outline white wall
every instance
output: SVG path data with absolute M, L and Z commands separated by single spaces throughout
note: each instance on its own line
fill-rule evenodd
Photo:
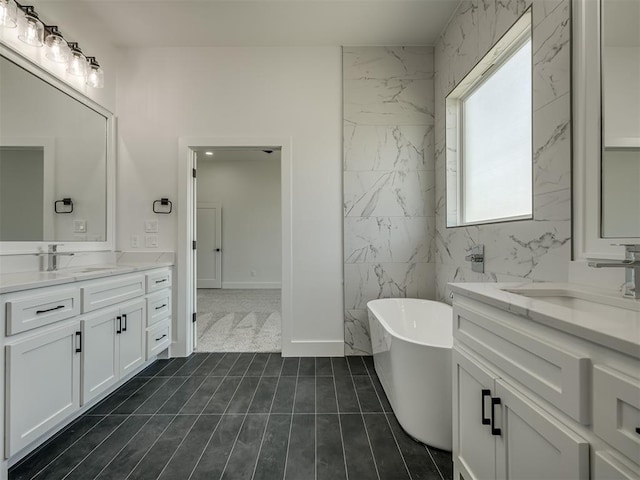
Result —
M 279 288 L 281 281 L 281 210 L 280 206 L 281 186 L 280 151 L 274 151 L 271 155 L 260 151 L 237 150 L 239 151 L 215 151 L 215 156 L 211 158 L 198 154 L 197 203 L 217 203 L 221 205 L 222 219 L 222 288 Z
M 299 341 L 343 342 L 342 295 L 341 128 L 341 53 L 339 47 L 301 48 L 255 48 L 179 48 L 133 49 L 124 51 L 118 73 L 117 112 L 119 119 L 118 202 L 117 215 L 118 249 L 130 250 L 130 234 L 143 234 L 143 221 L 147 218 L 159 218 L 159 251 L 175 250 L 177 246 L 177 215 L 152 215 L 151 202 L 161 197 L 177 198 L 178 137 L 291 137 L 293 146 L 292 189 L 292 320 L 292 339 Z

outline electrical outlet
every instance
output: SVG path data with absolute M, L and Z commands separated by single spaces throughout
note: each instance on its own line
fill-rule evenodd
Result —
M 145 247 L 148 248 L 158 248 L 158 236 L 156 235 L 146 235 L 145 238 Z
M 144 223 L 145 233 L 157 233 L 158 231 L 158 222 L 157 218 L 152 220 L 145 220 Z
M 133 248 L 138 248 L 140 245 L 140 236 L 138 235 L 131 235 L 130 241 L 132 249 Z
M 255 270 L 251 270 L 250 272 L 250 276 L 252 277 L 256 277 L 256 272 Z
M 86 233 L 87 228 L 86 227 L 86 221 L 84 220 L 74 220 L 74 233 Z

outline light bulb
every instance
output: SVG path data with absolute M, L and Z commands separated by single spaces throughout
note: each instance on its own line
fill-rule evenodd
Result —
M 15 28 L 17 25 L 17 6 L 14 0 L 0 0 L 0 25 L 10 28 Z
M 94 57 L 88 57 L 87 85 L 91 86 L 95 88 L 103 88 L 104 84 L 104 73 L 100 66 Z
M 38 16 L 32 7 L 24 7 L 26 10 L 19 23 L 19 31 L 18 38 L 23 42 L 32 46 L 42 46 L 44 38 L 44 24 L 39 20 Z
M 57 63 L 66 63 L 68 60 L 71 52 L 69 46 L 55 26 L 54 26 L 50 27 L 51 33 L 46 37 L 45 42 L 48 51 L 45 56 L 49 59 Z
M 86 76 L 87 62 L 86 58 L 76 43 L 70 43 L 69 46 L 71 49 L 67 71 L 69 73 L 76 76 Z

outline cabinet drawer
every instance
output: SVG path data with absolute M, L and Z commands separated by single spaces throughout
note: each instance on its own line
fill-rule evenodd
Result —
M 147 298 L 147 317 L 146 322 L 148 327 L 170 316 L 171 314 L 171 290 L 165 290 L 152 295 Z
M 172 277 L 170 270 L 163 270 L 163 271 L 148 273 L 146 275 L 146 293 L 151 293 L 167 288 L 171 287 Z
M 146 355 L 146 360 L 156 355 L 168 347 L 171 341 L 171 332 L 170 319 L 167 318 L 147 330 Z
M 566 348 L 558 346 L 490 316 L 458 305 L 454 305 L 454 336 L 519 382 L 527 386 L 537 394 L 579 422 L 588 425 L 590 421 L 589 398 L 589 380 L 590 358 L 570 352 Z
M 61 290 L 57 289 L 48 292 L 6 302 L 6 330 L 8 336 L 73 317 L 80 313 L 80 297 L 78 288 Z
M 82 309 L 83 313 L 92 311 L 144 295 L 145 291 L 144 279 L 144 275 L 134 275 L 130 276 L 124 276 L 116 280 L 102 281 L 93 285 L 86 286 L 81 289 Z
M 640 379 L 631 377 L 623 373 L 601 365 L 596 365 L 593 370 L 594 411 L 593 428 L 595 434 L 635 462 L 640 462 L 640 434 L 635 430 L 640 427 Z

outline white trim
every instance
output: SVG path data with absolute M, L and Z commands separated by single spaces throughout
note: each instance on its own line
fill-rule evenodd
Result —
M 573 114 L 573 208 L 574 260 L 601 259 L 624 259 L 623 248 L 611 244 L 625 244 L 640 243 L 640 238 L 601 238 L 600 228 L 601 208 L 601 110 L 600 25 L 600 1 L 573 0 L 572 22 L 573 26 Z
M 327 341 L 303 341 L 298 340 L 294 341 L 289 341 L 286 352 L 283 347 L 282 356 L 285 357 L 291 356 L 296 357 L 298 356 L 303 357 L 315 356 L 344 357 L 344 353 L 345 345 L 344 341 L 335 340 Z
M 278 289 L 282 288 L 282 282 L 222 282 L 222 289 Z
M 0 42 L 0 55 L 41 79 L 45 82 L 105 117 L 107 123 L 106 134 L 106 193 L 107 197 L 106 206 L 106 242 L 68 242 L 58 251 L 71 251 L 75 252 L 94 251 L 113 251 L 115 244 L 115 196 L 116 192 L 115 183 L 116 155 L 116 120 L 112 113 L 88 97 L 14 50 L 6 44 Z M 56 241 L 40 242 L 0 242 L 0 255 L 19 254 L 29 254 L 47 251 L 47 245 L 53 243 L 60 243 Z
M 282 252 L 282 356 L 294 356 L 292 344 L 292 300 L 291 289 L 293 280 L 292 267 L 292 192 L 293 142 L 291 137 L 257 137 L 180 137 L 179 143 L 178 194 L 178 239 L 177 264 L 177 313 L 175 323 L 175 334 L 171 349 L 171 356 L 186 356 L 192 353 L 193 349 L 191 337 L 192 326 L 191 317 L 193 306 L 191 297 L 195 289 L 192 267 L 189 262 L 191 251 L 191 239 L 189 234 L 192 230 L 194 203 L 192 193 L 192 167 L 195 155 L 194 149 L 205 147 L 270 147 L 281 148 L 281 180 Z M 341 348 L 344 349 L 344 343 L 340 342 Z

